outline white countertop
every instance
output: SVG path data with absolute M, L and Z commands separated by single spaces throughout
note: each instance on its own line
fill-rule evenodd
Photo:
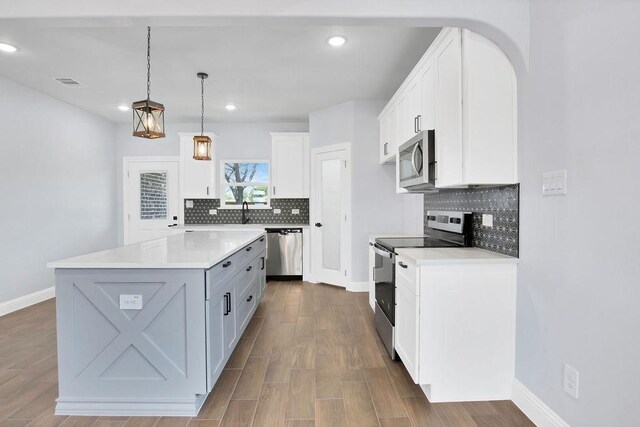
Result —
M 141 268 L 164 269 L 172 268 L 205 269 L 209 268 L 223 260 L 238 250 L 265 234 L 264 229 L 240 230 L 195 231 L 128 245 L 107 250 L 48 263 L 47 268 L 106 268 L 110 269 L 127 268 Z
M 456 248 L 448 247 L 446 248 L 402 248 L 396 249 L 396 253 L 400 256 L 417 265 L 448 264 L 473 263 L 518 263 L 520 259 L 473 247 Z
M 263 230 L 267 228 L 309 228 L 309 224 L 255 224 L 250 223 L 246 224 L 212 224 L 182 225 L 174 227 L 175 229 L 182 230 L 190 230 L 199 231 L 203 230 L 208 231 L 237 229 L 242 230 L 250 229 Z

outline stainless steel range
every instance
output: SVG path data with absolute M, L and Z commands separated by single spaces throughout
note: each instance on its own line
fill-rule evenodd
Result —
M 386 347 L 392 359 L 395 359 L 395 336 L 394 332 L 395 318 L 395 264 L 396 250 L 400 248 L 420 248 L 435 247 L 439 248 L 471 246 L 472 230 L 472 222 L 471 213 L 447 211 L 427 211 L 428 234 L 424 236 L 404 237 L 378 238 L 373 246 L 375 254 L 375 266 L 373 272 L 375 284 L 375 296 L 376 302 L 374 319 L 376 328 Z

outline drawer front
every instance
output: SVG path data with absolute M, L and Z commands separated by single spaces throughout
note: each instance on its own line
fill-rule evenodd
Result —
M 242 334 L 250 320 L 252 315 L 255 311 L 258 301 L 258 293 L 259 281 L 255 280 L 244 297 L 239 299 L 240 303 L 237 309 L 237 315 L 238 335 Z
M 236 253 L 227 258 L 223 261 L 217 264 L 205 272 L 206 290 L 206 299 L 210 300 L 216 289 L 224 283 L 229 281 L 240 269 L 239 253 Z
M 396 286 L 404 286 L 408 288 L 414 295 L 419 295 L 419 290 L 417 274 L 417 270 L 416 266 L 410 263 L 406 260 L 398 256 L 396 259 L 395 271 L 396 277 Z
M 250 289 L 258 280 L 260 272 L 261 262 L 262 262 L 260 257 L 256 257 L 252 262 L 245 266 L 242 271 L 238 275 L 235 281 L 236 292 L 238 296 L 238 301 L 237 305 L 241 304 L 243 299 L 247 294 L 250 290 Z
M 239 262 L 240 264 L 247 263 L 250 261 L 266 248 L 266 236 L 262 236 L 253 242 L 242 249 L 237 253 Z

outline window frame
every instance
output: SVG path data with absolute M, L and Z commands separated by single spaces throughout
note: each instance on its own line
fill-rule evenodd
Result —
M 271 209 L 271 194 L 269 190 L 271 187 L 271 162 L 266 159 L 226 159 L 224 160 L 220 160 L 220 183 L 219 187 L 220 195 L 220 209 L 242 209 L 242 205 L 227 205 L 225 197 L 225 188 L 228 184 L 225 179 L 225 164 L 230 163 L 263 163 L 267 164 L 268 170 L 268 182 L 264 183 L 260 181 L 260 184 L 267 184 L 267 189 L 266 204 L 249 204 L 250 209 L 256 210 L 257 209 Z

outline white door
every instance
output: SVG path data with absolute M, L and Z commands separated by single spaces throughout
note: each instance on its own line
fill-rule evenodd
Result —
M 125 213 L 124 242 L 128 244 L 166 236 L 174 233 L 169 225 L 178 224 L 178 220 L 180 207 L 178 185 L 178 160 L 137 160 L 125 159 L 124 170 L 125 174 L 123 190 Z
M 350 144 L 338 144 L 333 146 L 318 148 L 312 151 L 312 250 L 314 262 L 312 268 L 312 273 L 316 281 L 346 287 L 350 276 L 349 268 L 350 252 L 350 176 Z

